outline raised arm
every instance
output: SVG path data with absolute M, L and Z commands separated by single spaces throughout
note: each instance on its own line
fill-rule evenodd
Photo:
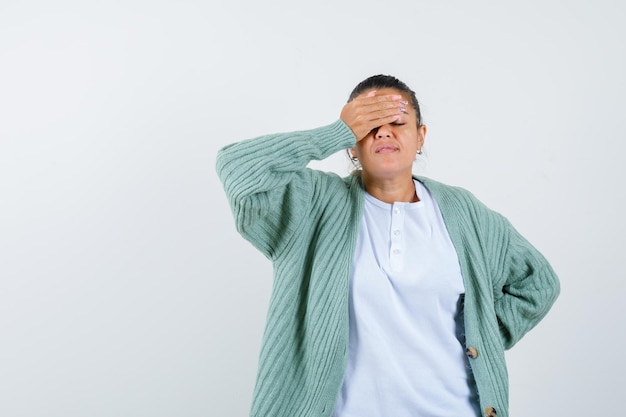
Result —
M 321 174 L 305 168 L 311 160 L 321 160 L 340 150 L 349 148 L 354 144 L 355 138 L 349 127 L 343 121 L 339 120 L 329 125 L 305 131 L 269 135 L 232 144 L 225 147 L 218 152 L 216 163 L 217 172 L 222 182 L 235 219 L 237 230 L 268 257 L 273 259 L 298 228 L 299 222 L 306 219 L 316 181 Z
M 323 159 L 338 151 L 349 148 L 378 126 L 398 119 L 402 105 L 400 95 L 376 95 L 376 91 L 372 91 L 344 105 L 339 120 L 327 126 L 305 131 L 269 135 L 228 145 L 217 154 L 217 172 L 223 184 L 235 218 L 237 230 L 269 258 L 274 258 L 298 229 L 299 223 L 306 220 L 317 183 L 328 179 L 329 175 L 305 169 L 310 161 Z

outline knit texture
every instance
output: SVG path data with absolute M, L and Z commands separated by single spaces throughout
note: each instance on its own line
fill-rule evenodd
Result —
M 359 223 L 361 219 L 365 192 L 360 176 L 353 175 L 346 178 L 306 168 L 310 160 L 320 160 L 354 145 L 355 137 L 342 120 L 313 130 L 270 135 L 236 143 L 223 148 L 217 155 L 217 171 L 223 183 L 239 232 L 273 262 L 274 279 L 251 413 L 255 417 L 289 417 L 330 416 L 342 383 L 347 360 L 348 336 L 348 305 L 349 277 Z M 559 285 L 556 275 L 542 255 L 520 236 L 504 217 L 488 209 L 467 191 L 425 178 L 415 177 L 427 187 L 438 204 L 459 259 L 466 291 L 464 308 L 466 343 L 478 351 L 478 356 L 470 361 L 478 389 L 482 410 L 492 406 L 500 416 L 508 417 L 508 379 L 503 350 L 512 346 L 544 317 L 558 295 Z

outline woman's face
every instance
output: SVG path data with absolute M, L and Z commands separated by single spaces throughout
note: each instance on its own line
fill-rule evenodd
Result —
M 394 123 L 383 125 L 373 130 L 352 148 L 352 152 L 358 159 L 363 170 L 363 175 L 371 179 L 388 180 L 412 176 L 412 167 L 417 152 L 422 148 L 426 132 L 426 126 L 418 127 L 415 111 L 409 103 L 406 107 L 406 114 L 401 114 L 400 119 Z M 376 91 L 376 95 L 401 94 L 403 99 L 410 102 L 410 98 L 405 94 L 394 89 L 382 89 Z M 363 95 L 368 94 L 367 90 Z

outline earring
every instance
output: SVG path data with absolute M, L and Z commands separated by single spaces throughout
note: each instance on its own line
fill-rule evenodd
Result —
M 418 155 L 422 155 L 422 149 L 420 148 L 421 149 L 417 150 L 416 154 Z

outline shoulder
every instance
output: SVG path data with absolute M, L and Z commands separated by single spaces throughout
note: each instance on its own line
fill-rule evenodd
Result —
M 477 206 L 475 207 L 487 208 L 469 191 L 461 187 L 449 185 L 426 177 L 418 176 L 413 177 L 424 185 L 439 204 L 445 206 L 450 205 L 472 207 Z
M 500 230 L 509 228 L 510 224 L 504 216 L 488 207 L 483 203 L 471 192 L 461 187 L 448 185 L 425 177 L 414 177 L 419 181 L 428 189 L 434 199 L 437 203 L 446 223 L 450 226 L 452 219 L 460 227 L 459 221 L 467 227 L 482 229 L 491 229 Z

